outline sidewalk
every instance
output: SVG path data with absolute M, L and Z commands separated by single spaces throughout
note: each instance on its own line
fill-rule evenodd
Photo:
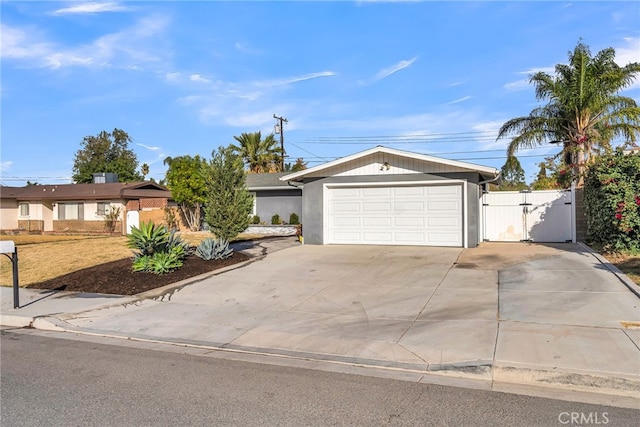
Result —
M 35 328 L 126 338 L 137 341 L 176 344 L 237 358 L 252 355 L 265 362 L 334 370 L 356 367 L 363 373 L 416 381 L 488 389 L 640 408 L 640 329 L 632 327 L 640 320 L 640 301 L 598 258 L 579 245 L 489 244 L 476 249 L 383 247 L 299 246 L 269 253 L 268 258 L 174 291 L 165 289 L 136 302 L 136 297 L 122 297 L 54 295 L 19 310 L 35 316 Z M 11 308 L 10 287 L 2 292 L 2 325 L 8 314 L 16 315 Z

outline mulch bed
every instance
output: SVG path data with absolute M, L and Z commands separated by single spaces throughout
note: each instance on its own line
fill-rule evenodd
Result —
M 170 273 L 158 275 L 152 273 L 132 272 L 132 260 L 129 258 L 98 265 L 80 270 L 42 282 L 28 285 L 27 288 L 44 289 L 52 289 L 79 292 L 125 295 L 133 295 L 206 273 L 250 259 L 251 257 L 243 253 L 234 252 L 231 258 L 223 260 L 214 260 L 206 261 L 194 256 L 189 256 L 182 267 Z

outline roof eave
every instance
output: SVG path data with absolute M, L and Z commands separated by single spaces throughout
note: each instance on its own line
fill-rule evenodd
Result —
M 472 164 L 455 160 L 450 160 L 418 153 L 413 153 L 381 146 L 379 146 L 347 156 L 298 172 L 283 176 L 279 180 L 286 181 L 301 181 L 306 175 L 343 164 L 356 159 L 377 153 L 385 153 L 399 156 L 403 156 L 425 161 L 448 165 L 465 169 L 477 172 L 482 175 L 487 174 L 494 176 L 499 175 L 499 171 L 495 168 Z

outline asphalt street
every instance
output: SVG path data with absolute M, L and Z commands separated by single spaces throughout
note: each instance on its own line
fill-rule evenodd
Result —
M 2 331 L 0 339 L 1 409 L 0 422 L 1 426 L 97 426 L 254 425 L 303 426 L 345 425 L 523 426 L 589 425 L 636 426 L 640 411 L 487 391 L 466 389 L 338 373 L 235 361 L 162 350 L 148 350 L 66 338 L 64 333 L 46 335 L 39 331 L 19 329 Z

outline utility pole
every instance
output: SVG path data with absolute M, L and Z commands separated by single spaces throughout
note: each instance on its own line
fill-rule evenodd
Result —
M 285 118 L 276 116 L 276 113 L 272 116 L 277 120 L 279 120 L 275 127 L 275 133 L 280 134 L 281 152 L 281 171 L 284 171 L 285 166 L 285 162 L 284 139 L 284 134 L 283 123 L 288 123 L 288 120 Z

